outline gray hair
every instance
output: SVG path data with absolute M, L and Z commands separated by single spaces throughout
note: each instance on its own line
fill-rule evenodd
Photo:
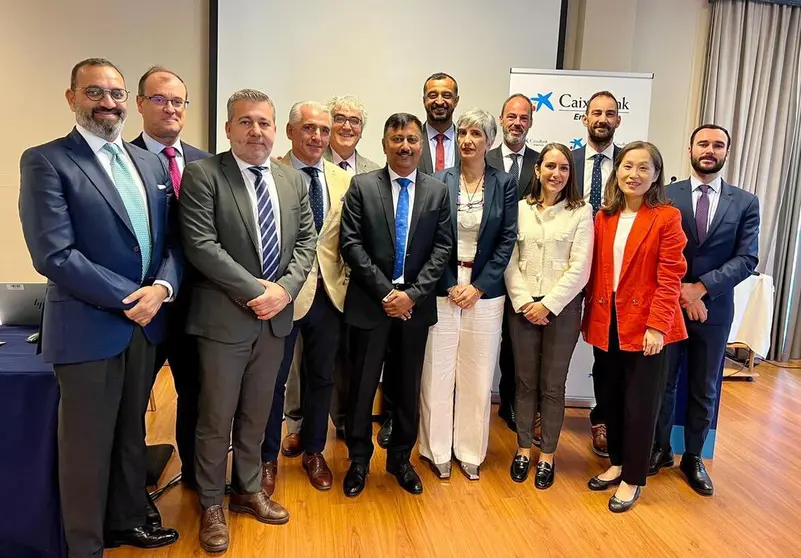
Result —
M 290 126 L 294 126 L 300 122 L 302 118 L 301 112 L 303 108 L 308 108 L 322 112 L 329 116 L 329 111 L 322 103 L 315 101 L 301 101 L 294 104 L 290 109 L 288 122 Z
M 489 112 L 482 109 L 473 108 L 467 111 L 460 116 L 456 124 L 456 129 L 463 128 L 475 127 L 482 130 L 486 138 L 488 148 L 492 146 L 495 140 L 497 132 L 497 125 L 494 117 Z
M 273 112 L 274 124 L 277 124 L 277 116 L 274 103 L 267 94 L 255 89 L 242 89 L 233 93 L 229 98 L 227 102 L 227 118 L 228 122 L 231 122 L 234 114 L 234 106 L 237 101 L 247 101 L 257 103 L 268 102 Z
M 333 120 L 333 117 L 338 109 L 345 109 L 359 112 L 362 122 L 362 130 L 366 125 L 368 115 L 364 106 L 361 102 L 358 97 L 351 95 L 345 95 L 343 96 L 336 96 L 332 98 L 327 102 L 327 106 Z

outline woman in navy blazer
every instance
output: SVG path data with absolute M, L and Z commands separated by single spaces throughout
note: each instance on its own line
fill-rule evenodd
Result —
M 421 383 L 419 449 L 439 479 L 450 477 L 452 453 L 459 461 L 462 472 L 471 480 L 479 479 L 479 467 L 486 455 L 489 427 L 491 387 L 499 351 L 505 294 L 504 273 L 516 241 L 517 201 L 517 184 L 512 176 L 486 165 L 485 156 L 495 140 L 497 127 L 493 116 L 485 110 L 473 109 L 462 115 L 457 123 L 457 142 L 460 158 L 459 165 L 436 174 L 449 188 L 454 245 L 449 262 L 437 286 L 438 323 L 430 328 Z

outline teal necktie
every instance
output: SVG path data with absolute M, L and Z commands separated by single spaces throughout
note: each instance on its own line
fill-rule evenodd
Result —
M 111 168 L 113 180 L 127 212 L 140 248 L 142 271 L 142 278 L 144 278 L 150 265 L 151 251 L 151 242 L 149 222 L 143 198 L 129 169 L 125 163 L 119 146 L 112 143 L 107 143 L 101 148 L 111 156 Z

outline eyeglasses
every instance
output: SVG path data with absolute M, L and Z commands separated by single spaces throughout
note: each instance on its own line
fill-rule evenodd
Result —
M 107 93 L 111 98 L 116 102 L 122 102 L 126 101 L 130 92 L 122 88 L 117 88 L 107 89 L 96 86 L 90 86 L 88 87 L 74 88 L 73 91 L 79 90 L 83 90 L 86 97 L 93 101 L 99 101 L 103 99 Z
M 190 101 L 179 98 L 168 98 L 164 96 L 160 95 L 156 95 L 152 96 L 141 95 L 140 97 L 147 99 L 159 106 L 165 106 L 170 102 L 174 108 L 179 109 L 189 105 Z
M 333 119 L 334 123 L 339 124 L 343 124 L 346 122 L 350 123 L 352 127 L 357 127 L 361 126 L 362 122 L 361 118 L 355 117 L 347 117 L 341 114 L 336 114 Z

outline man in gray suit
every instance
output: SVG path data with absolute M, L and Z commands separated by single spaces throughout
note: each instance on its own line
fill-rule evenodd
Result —
M 222 508 L 229 439 L 234 447 L 230 512 L 249 513 L 265 524 L 285 524 L 290 517 L 286 509 L 271 500 L 261 487 L 260 447 L 283 354 L 284 340 L 293 326 L 293 302 L 312 268 L 317 240 L 306 188 L 298 171 L 270 162 L 276 127 L 275 108 L 269 97 L 260 91 L 246 89 L 233 94 L 227 104 L 226 134 L 231 144 L 231 150 L 187 166 L 183 176 L 180 203 L 180 223 L 187 257 L 203 276 L 194 287 L 186 328 L 189 334 L 197 336 L 201 384 L 196 442 L 196 475 L 199 498 L 203 513 L 199 532 L 200 546 L 209 553 L 227 550 L 229 539 Z
M 367 173 L 380 168 L 378 164 L 358 153 L 356 148 L 360 140 L 367 121 L 367 113 L 360 100 L 353 95 L 333 97 L 327 104 L 331 116 L 332 124 L 329 147 L 326 148 L 323 155 L 324 159 L 334 163 L 351 175 Z
M 426 115 L 426 121 L 422 129 L 422 154 L 418 168 L 423 173 L 432 174 L 454 166 L 459 162 L 459 151 L 456 146 L 455 127 L 453 121 L 453 114 L 459 100 L 458 91 L 458 85 L 455 79 L 446 73 L 438 72 L 426 79 L 423 90 L 423 98 Z

